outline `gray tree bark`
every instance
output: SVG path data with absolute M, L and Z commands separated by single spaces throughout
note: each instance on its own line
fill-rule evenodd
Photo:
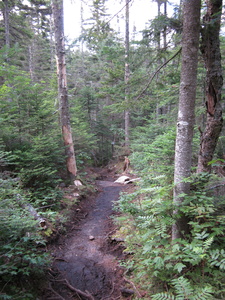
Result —
M 207 11 L 203 19 L 203 28 L 201 32 L 201 44 L 200 48 L 204 59 L 206 71 L 206 102 L 207 116 L 206 125 L 204 131 L 201 135 L 201 141 L 198 162 L 197 172 L 211 172 L 211 166 L 209 163 L 213 158 L 218 139 L 222 129 L 223 123 L 221 101 L 221 95 L 223 83 L 220 46 L 220 29 L 222 9 L 222 0 L 207 0 Z
M 179 94 L 179 102 L 177 126 L 177 131 L 175 153 L 174 185 L 174 191 L 173 200 L 175 208 L 174 215 L 179 214 L 179 206 L 181 206 L 183 201 L 183 195 L 189 193 L 190 189 L 190 184 L 183 181 L 190 176 L 192 160 L 192 149 L 193 131 L 195 120 L 195 104 L 196 90 L 197 72 L 198 56 L 199 42 L 200 20 L 200 14 L 201 0 L 184 0 L 183 19 L 182 51 L 182 59 L 181 78 Z M 172 240 L 182 237 L 182 233 L 188 231 L 187 221 L 184 217 L 179 216 L 172 229 Z
M 10 37 L 9 20 L 9 5 L 8 0 L 3 0 L 4 6 L 4 14 L 3 12 L 4 18 L 5 34 L 5 44 L 8 49 L 7 48 L 7 52 L 10 46 Z
M 130 0 L 126 0 L 126 8 L 125 27 L 125 102 L 126 108 L 124 113 L 125 125 L 125 147 L 128 148 L 129 146 L 129 139 L 130 119 L 129 100 L 129 87 L 128 87 L 130 75 L 129 56 L 129 4 Z
M 62 134 L 65 147 L 66 155 L 66 162 L 69 180 L 73 181 L 75 178 L 77 173 L 77 169 L 74 149 L 71 129 L 70 122 L 69 108 L 68 97 L 67 83 L 66 66 L 65 55 L 64 32 L 63 5 L 63 0 L 52 0 L 52 6 L 54 22 L 55 43 L 56 49 L 57 66 L 58 76 L 58 91 L 60 114 L 60 118 L 62 129 Z

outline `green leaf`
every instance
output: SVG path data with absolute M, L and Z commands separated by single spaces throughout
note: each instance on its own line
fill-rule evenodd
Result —
M 187 266 L 181 263 L 177 263 L 174 267 L 174 269 L 178 270 L 179 274 L 183 269 L 184 268 Z
M 164 267 L 164 261 L 162 257 L 158 256 L 153 259 L 153 263 L 154 263 L 156 268 L 159 269 L 163 267 Z

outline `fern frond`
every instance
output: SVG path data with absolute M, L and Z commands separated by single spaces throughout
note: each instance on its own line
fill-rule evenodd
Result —
M 156 294 L 152 296 L 152 300 L 174 300 L 176 299 L 174 295 L 167 293 L 160 293 Z
M 214 237 L 212 236 L 210 237 L 204 241 L 203 246 L 205 250 L 209 249 L 214 240 Z
M 190 295 L 192 295 L 193 291 L 193 287 L 192 289 L 190 282 L 189 283 L 188 279 L 187 279 L 183 277 L 179 277 L 179 278 L 174 279 L 173 278 L 172 283 L 176 291 L 177 297 L 176 295 L 176 300 L 180 300 L 189 299 Z
M 202 290 L 196 291 L 194 292 L 195 296 L 194 294 L 191 298 L 191 300 L 211 300 L 212 298 L 212 288 L 209 286 L 207 286 L 201 289 Z

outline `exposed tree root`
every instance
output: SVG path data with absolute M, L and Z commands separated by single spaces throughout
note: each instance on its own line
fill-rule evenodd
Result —
M 58 280 L 56 281 L 61 281 L 71 290 L 77 293 L 77 294 L 87 298 L 87 299 L 94 300 L 95 300 L 94 298 L 87 290 L 84 292 L 74 287 L 69 283 L 67 279 L 61 279 L 63 280 Z
M 125 281 L 131 285 L 132 285 L 133 289 L 134 289 L 136 294 L 138 298 L 142 298 L 141 294 L 140 294 L 135 285 L 133 282 L 125 278 L 124 279 Z
M 65 300 L 65 298 L 64 298 L 55 291 L 52 287 L 51 283 L 49 283 L 49 290 L 54 294 L 61 300 Z

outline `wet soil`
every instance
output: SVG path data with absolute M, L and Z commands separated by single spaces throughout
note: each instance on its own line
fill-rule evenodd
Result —
M 57 244 L 51 250 L 54 257 L 54 261 L 49 273 L 49 284 L 41 300 L 60 299 L 68 300 L 75 299 L 109 300 L 120 299 L 124 299 L 120 291 L 126 291 L 123 275 L 123 270 L 119 265 L 119 260 L 124 259 L 123 248 L 123 244 L 111 240 L 110 237 L 115 228 L 112 220 L 113 210 L 113 202 L 118 200 L 120 191 L 127 189 L 127 187 L 120 184 L 114 183 L 113 179 L 97 180 L 97 186 L 100 191 L 96 197 L 82 200 L 81 206 L 73 211 L 75 221 L 71 220 L 71 229 L 67 232 L 66 236 L 61 236 Z M 76 220 L 79 215 L 79 221 Z

